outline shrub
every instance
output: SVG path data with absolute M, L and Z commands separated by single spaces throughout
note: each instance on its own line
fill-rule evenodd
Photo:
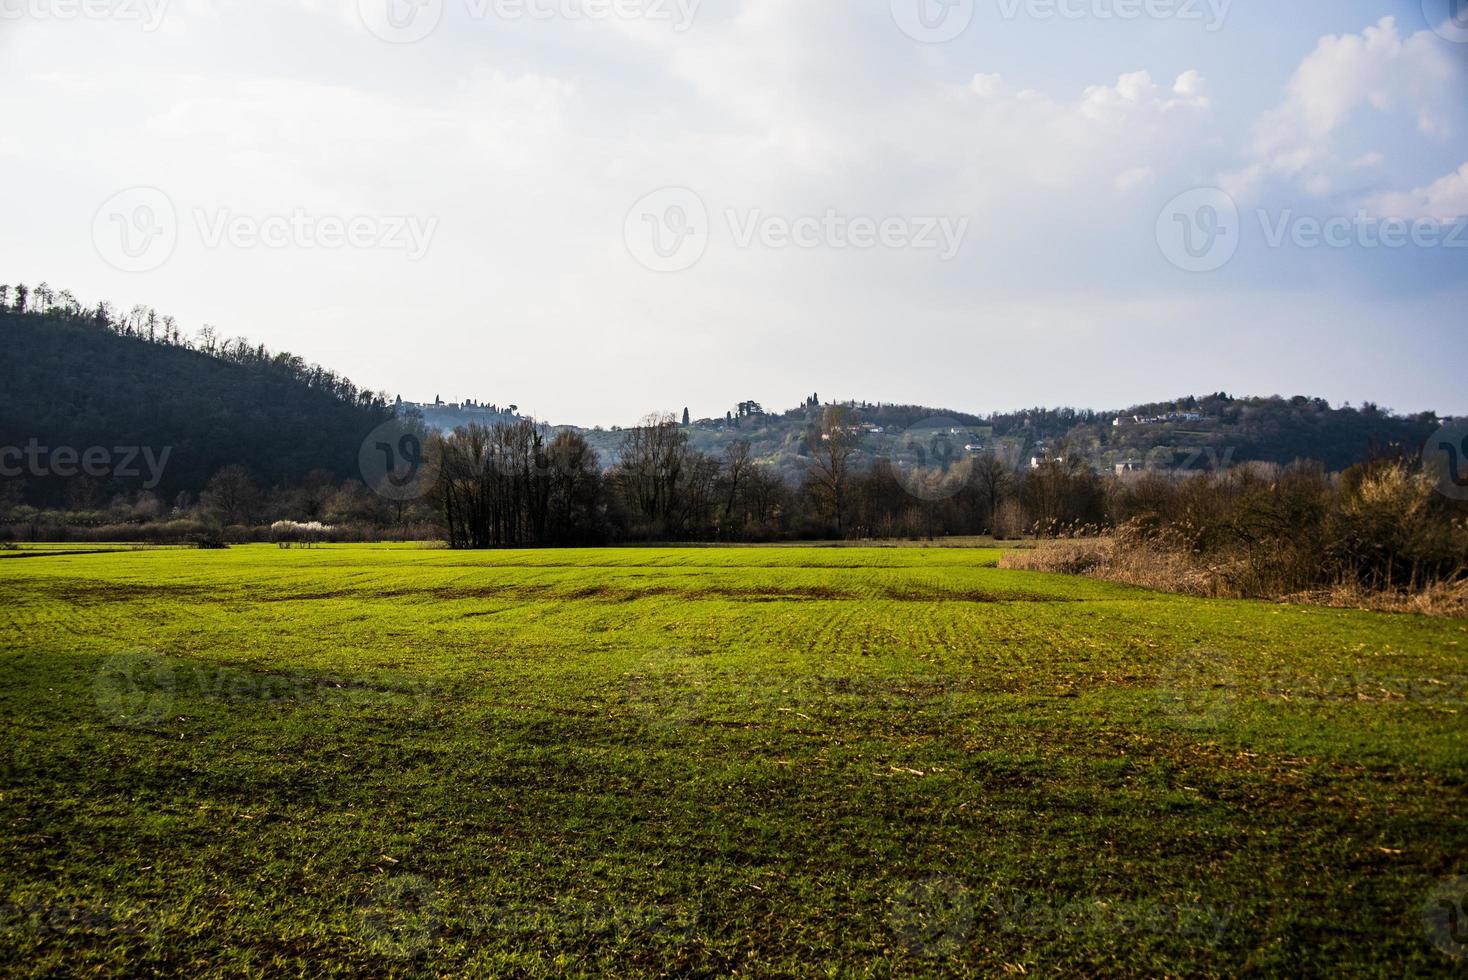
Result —
M 204 525 L 198 530 L 191 532 L 188 537 L 188 541 L 198 548 L 208 550 L 222 550 L 229 546 L 226 540 L 224 529 L 216 525 Z
M 1429 478 L 1398 461 L 1382 461 L 1357 468 L 1332 481 L 1317 465 L 1301 464 L 1285 468 L 1252 466 L 1180 480 L 1149 476 L 1116 490 L 1108 504 L 1113 514 L 1127 520 L 1102 541 L 1047 541 L 1032 552 L 1005 555 L 1003 567 L 1090 575 L 1192 595 L 1255 598 L 1300 598 L 1342 605 L 1364 605 L 1462 615 L 1468 602 L 1468 517 L 1462 508 L 1438 494 Z

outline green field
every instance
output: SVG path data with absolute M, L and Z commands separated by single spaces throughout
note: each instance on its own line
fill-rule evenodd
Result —
M 1451 975 L 1466 970 L 1464 925 L 1438 903 L 1466 890 L 1441 883 L 1468 873 L 1468 624 L 1454 620 L 1160 595 L 1108 583 L 999 570 L 984 549 L 720 549 L 465 553 L 409 547 L 237 548 L 222 552 L 163 550 L 0 560 L 0 697 L 7 726 L 0 766 L 0 961 L 9 975 L 795 975 Z

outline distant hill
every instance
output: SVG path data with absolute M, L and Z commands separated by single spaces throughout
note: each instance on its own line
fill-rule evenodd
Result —
M 0 287 L 0 454 L 31 444 L 83 453 L 90 448 L 145 447 L 168 458 L 155 490 L 166 502 L 179 492 L 198 492 L 220 468 L 243 464 L 262 485 L 298 485 L 311 471 L 324 470 L 336 480 L 355 477 L 362 440 L 395 410 L 381 396 L 294 355 L 271 352 L 241 339 L 221 340 L 208 328 L 186 341 L 173 321 L 141 306 L 119 316 L 104 303 L 87 310 L 65 292 L 15 290 Z M 1037 408 L 983 416 L 919 406 L 848 401 L 849 423 L 859 434 L 861 459 L 902 458 L 914 442 L 958 455 L 995 454 L 1016 468 L 1057 455 L 1083 459 L 1099 472 L 1150 468 L 1197 469 L 1251 461 L 1283 463 L 1312 458 L 1337 471 L 1383 453 L 1414 454 L 1441 422 L 1430 411 L 1406 417 L 1370 404 L 1338 408 L 1313 397 L 1235 397 L 1220 393 L 1110 411 Z M 732 408 L 722 417 L 693 420 L 686 427 L 691 448 L 716 456 L 737 440 L 750 442 L 754 459 L 772 466 L 795 482 L 804 474 L 825 406 L 814 394 L 799 407 L 772 413 L 750 400 Z M 100 499 L 142 488 L 146 478 L 110 472 L 94 480 L 35 473 L 32 465 L 19 478 L 0 472 L 0 497 L 42 505 L 72 504 L 79 489 Z M 398 403 L 396 410 L 445 431 L 473 423 L 488 425 L 519 419 L 517 406 L 437 401 L 426 404 Z M 623 434 L 615 429 L 580 429 L 608 467 L 615 463 Z
M 455 403 L 407 403 L 399 401 L 396 406 L 398 413 L 405 415 L 417 414 L 428 428 L 446 433 L 467 425 L 493 426 L 498 424 L 515 422 L 521 418 L 517 413 L 517 407 L 502 408 L 498 406 L 478 404 L 473 402 Z
M 863 453 L 870 458 L 903 453 L 906 439 L 928 441 L 939 431 L 960 451 L 975 455 L 991 452 L 1020 467 L 1048 455 L 1080 455 L 1099 470 L 1158 468 L 1195 469 L 1253 461 L 1287 464 L 1298 459 L 1317 460 L 1336 472 L 1391 450 L 1415 454 L 1441 422 L 1431 411 L 1405 417 L 1372 405 L 1336 408 L 1316 397 L 1236 397 L 1220 393 L 1108 411 L 1038 408 L 983 416 L 918 406 L 854 402 L 842 403 L 861 430 Z M 805 405 L 780 413 L 757 412 L 695 421 L 687 428 L 692 446 L 715 456 L 737 439 L 750 442 L 754 457 L 794 474 L 804 469 L 810 439 L 826 406 Z M 622 434 L 616 430 L 583 430 L 606 464 L 613 463 Z
M 181 491 L 197 492 L 217 470 L 232 464 L 244 464 L 261 484 L 297 484 L 311 470 L 324 469 L 339 479 L 355 475 L 361 440 L 391 414 L 383 399 L 322 368 L 239 341 L 206 341 L 210 349 L 199 349 L 159 323 L 152 313 L 118 321 L 102 306 L 98 310 L 60 309 L 45 313 L 0 310 L 0 447 L 24 447 L 32 440 L 49 451 L 65 446 L 83 454 L 88 448 L 149 447 L 154 454 L 169 453 L 156 493 L 166 501 Z M 22 477 L 24 499 L 34 504 L 61 504 L 74 483 L 26 465 Z M 139 489 L 147 477 L 110 474 L 95 480 L 98 497 Z

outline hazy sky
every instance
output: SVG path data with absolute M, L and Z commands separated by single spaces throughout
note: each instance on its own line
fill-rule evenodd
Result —
M 84 302 L 149 303 L 194 330 L 205 323 L 318 361 L 391 395 L 513 402 L 553 423 L 627 423 L 654 409 L 717 416 L 744 398 L 785 409 L 812 393 L 976 411 L 1063 404 L 1102 408 L 1191 393 L 1308 394 L 1411 410 L 1468 410 L 1468 3 L 1463 0 L 91 0 L 0 0 L 0 281 L 68 287 Z

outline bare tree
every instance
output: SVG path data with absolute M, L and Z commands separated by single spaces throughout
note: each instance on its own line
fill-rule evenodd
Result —
M 591 543 L 599 538 L 601 529 L 602 481 L 598 454 L 580 433 L 568 430 L 560 432 L 546 449 L 550 480 L 550 539 L 553 543 L 566 544 Z
M 619 460 L 612 476 L 624 499 L 637 515 L 658 531 L 666 533 L 678 520 L 680 508 L 684 503 L 680 498 L 687 476 L 685 469 L 689 456 L 686 433 L 681 431 L 671 415 L 653 415 L 646 418 L 640 426 L 627 430 L 619 448 Z
M 436 440 L 431 450 L 437 459 L 439 507 L 453 547 L 469 548 L 512 547 L 544 542 L 548 536 L 553 468 L 546 454 L 543 429 L 531 420 L 520 420 L 488 428 L 476 424 L 462 427 L 450 435 Z
M 818 426 L 810 435 L 810 447 L 813 460 L 807 471 L 807 485 L 818 506 L 826 517 L 834 523 L 838 534 L 845 536 L 851 484 L 851 459 L 859 447 L 857 429 L 848 410 L 844 407 L 834 406 L 826 409 Z
M 726 521 L 731 518 L 754 465 L 750 443 L 745 440 L 737 440 L 726 447 L 723 457 L 724 503 L 724 517 Z
M 993 453 L 989 452 L 975 460 L 973 472 L 973 483 L 985 508 L 984 518 L 991 534 L 995 532 L 995 520 L 1001 502 L 1004 498 L 1012 482 L 1011 474 L 1008 466 Z
M 324 518 L 328 504 L 336 491 L 334 474 L 330 470 L 314 469 L 306 474 L 298 493 L 297 504 L 298 513 L 307 521 L 319 521 Z
M 247 523 L 253 516 L 259 504 L 260 494 L 258 487 L 248 469 L 239 465 L 231 465 L 220 470 L 211 478 L 200 500 L 221 524 L 225 525 Z

